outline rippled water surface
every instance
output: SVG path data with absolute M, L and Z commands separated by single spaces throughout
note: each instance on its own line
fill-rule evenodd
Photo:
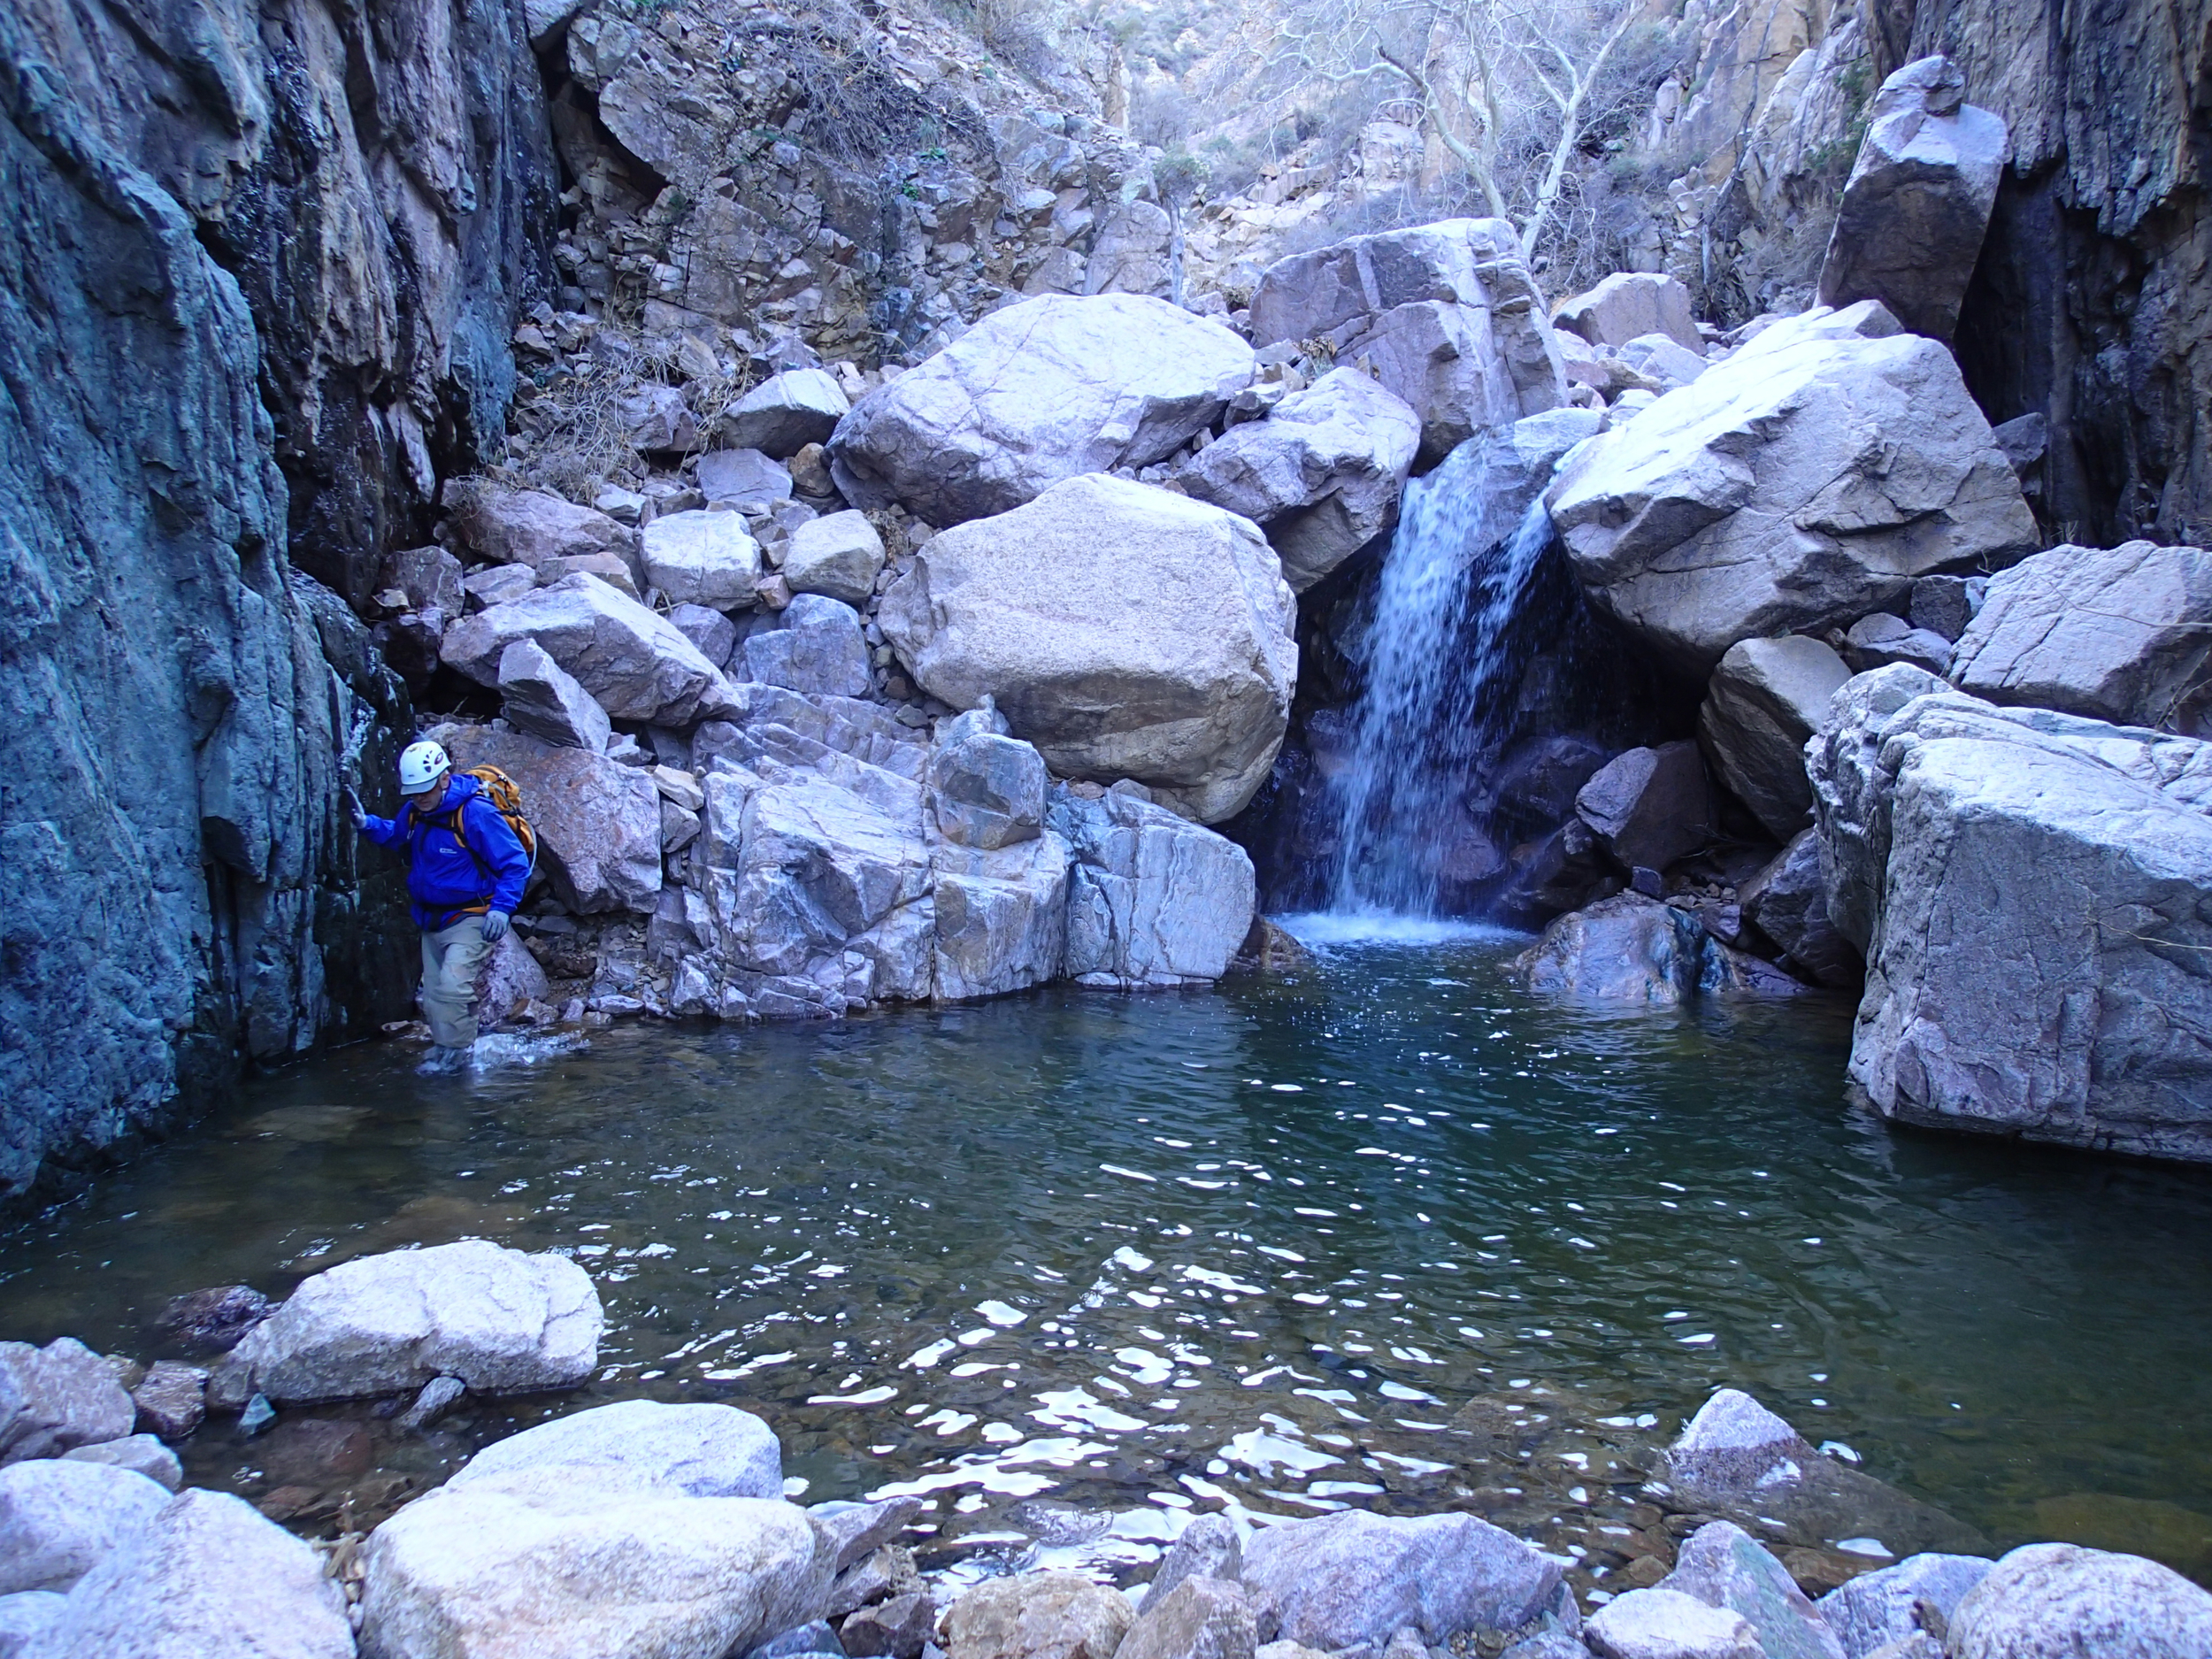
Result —
M 468 1236 L 574 1253 L 596 1276 L 611 1315 L 601 1380 L 583 1396 L 726 1399 L 769 1417 L 810 1499 L 903 1488 L 936 1494 L 948 1531 L 987 1531 L 1023 1499 L 1173 1517 L 1225 1499 L 1283 1515 L 1356 1502 L 1417 1508 L 1469 1500 L 1560 1538 L 1633 1486 L 1627 1441 L 1668 1435 L 1717 1384 L 1733 1384 L 2002 1542 L 2054 1534 L 2148 1550 L 2202 1575 L 2212 1561 L 2212 1182 L 2200 1174 L 1888 1131 L 1841 1097 L 1849 1010 L 1821 1000 L 1617 1014 L 1530 1002 L 1502 972 L 1516 940 L 1465 932 L 1410 942 L 1337 941 L 1296 979 L 1149 997 L 1060 991 L 967 1008 L 888 1013 L 824 1026 L 627 1029 L 597 1035 L 592 1052 L 468 1079 L 417 1078 L 400 1048 L 365 1046 L 250 1087 L 228 1110 L 0 1240 L 0 1333 L 156 1356 L 150 1320 L 175 1293 L 242 1279 L 273 1293 L 351 1255 Z M 1551 1400 L 1597 1438 L 1555 1444 L 1517 1485 L 1467 1467 L 1447 1423 L 1471 1398 Z M 575 1405 L 571 1397 L 478 1407 L 426 1439 L 378 1423 L 376 1509 L 517 1423 Z M 260 1493 L 279 1478 L 225 1425 L 187 1450 L 195 1478 Z

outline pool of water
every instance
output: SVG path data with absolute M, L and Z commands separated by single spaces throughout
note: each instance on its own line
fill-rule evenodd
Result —
M 574 1253 L 597 1279 L 611 1321 L 590 1401 L 642 1394 L 741 1403 L 772 1421 L 809 1499 L 920 1489 L 938 1500 L 947 1532 L 1001 1539 L 1010 1505 L 1118 1510 L 1120 1535 L 1221 1502 L 1278 1514 L 1474 1502 L 1562 1545 L 1634 1494 L 1633 1439 L 1663 1440 L 1717 1385 L 1747 1387 L 1808 1434 L 2005 1543 L 2052 1535 L 2147 1551 L 2202 1577 L 2212 1559 L 2212 1179 L 2202 1173 L 1893 1132 L 1843 1098 L 1849 1008 L 1818 998 L 1624 1013 L 1533 1001 L 1512 987 L 1502 963 L 1524 941 L 1479 930 L 1375 940 L 1340 926 L 1294 979 L 1151 996 L 1058 990 L 977 1006 L 889 1012 L 824 1026 L 634 1027 L 596 1034 L 590 1052 L 466 1079 L 417 1077 L 403 1047 L 366 1045 L 251 1084 L 220 1114 L 0 1239 L 0 1337 L 77 1335 L 102 1349 L 157 1356 L 151 1320 L 173 1294 L 238 1280 L 273 1294 L 349 1256 L 467 1236 Z M 476 1404 L 426 1437 L 359 1416 L 376 1438 L 352 1518 L 378 1512 L 494 1436 L 579 1399 Z M 1469 1400 L 1551 1399 L 1597 1437 L 1509 1483 L 1463 1467 L 1446 1425 Z M 192 1479 L 259 1494 L 283 1478 L 256 1443 L 218 1424 L 186 1448 Z

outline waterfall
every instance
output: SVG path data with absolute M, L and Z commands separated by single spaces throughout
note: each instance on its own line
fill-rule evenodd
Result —
M 1383 564 L 1363 656 L 1364 687 L 1354 710 L 1348 762 L 1332 783 L 1339 834 L 1328 907 L 1333 912 L 1432 917 L 1448 882 L 1479 879 L 1502 868 L 1466 798 L 1479 767 L 1504 737 L 1529 648 L 1515 626 L 1553 534 L 1540 494 L 1531 501 L 1526 463 L 1509 445 L 1479 438 L 1462 445 L 1434 472 L 1408 486 L 1398 526 Z

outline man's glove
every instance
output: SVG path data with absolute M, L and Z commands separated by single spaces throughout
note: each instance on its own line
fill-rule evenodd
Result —
M 487 913 L 482 925 L 482 937 L 488 942 L 495 943 L 508 933 L 510 926 L 510 916 L 506 913 L 493 910 Z
M 352 787 L 348 786 L 344 792 L 346 803 L 354 826 L 357 831 L 365 831 L 368 817 L 361 802 Z

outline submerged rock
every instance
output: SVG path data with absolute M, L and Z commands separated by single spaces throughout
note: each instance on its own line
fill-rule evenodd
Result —
M 991 695 L 1016 735 L 1034 744 L 1058 775 L 1109 782 L 1131 778 L 1171 795 L 1205 823 L 1237 812 L 1266 777 L 1284 735 L 1297 662 L 1294 603 L 1274 555 L 1248 520 L 1156 488 L 1098 475 L 1059 483 L 1021 509 L 941 532 L 918 550 L 912 569 L 886 590 L 878 620 L 917 684 L 953 707 L 969 710 Z
M 217 1354 L 234 1345 L 251 1327 L 269 1317 L 273 1308 L 265 1295 L 248 1286 L 212 1286 L 174 1298 L 166 1304 L 157 1322 L 158 1327 L 191 1352 L 204 1355 Z
M 1232 396 L 1251 381 L 1252 348 L 1225 326 L 1150 297 L 1116 294 L 1091 297 L 1041 296 L 991 313 L 943 350 L 865 396 L 840 422 L 828 448 L 841 490 L 856 508 L 901 505 L 932 526 L 946 526 L 1014 510 L 1064 480 L 1162 461 L 1216 420 Z
M 1243 1581 L 1251 1591 L 1274 1599 L 1282 1637 L 1326 1652 L 1363 1644 L 1379 1647 L 1409 1625 L 1434 1644 L 1458 1632 L 1518 1630 L 1551 1606 L 1562 1585 L 1559 1564 L 1515 1537 L 1474 1516 L 1455 1512 L 1410 1518 L 1386 1517 L 1355 1510 L 1266 1527 L 1245 1544 Z
M 267 1322 L 257 1327 L 219 1364 L 210 1382 L 211 1398 L 234 1406 L 257 1392 L 280 1403 L 356 1398 L 415 1391 L 440 1374 L 458 1377 L 473 1393 L 496 1394 L 575 1386 L 594 1371 L 603 1319 L 596 1291 L 582 1267 L 565 1256 L 526 1254 L 479 1240 L 360 1258 L 308 1278 Z

